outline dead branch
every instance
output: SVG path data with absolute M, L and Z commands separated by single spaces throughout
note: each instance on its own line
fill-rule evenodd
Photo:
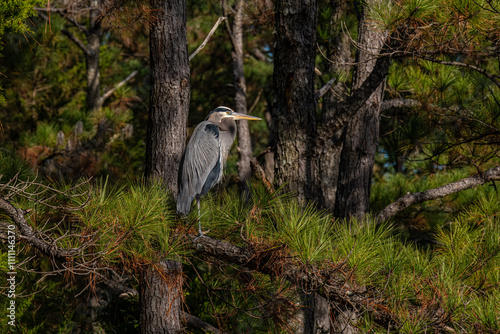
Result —
M 335 83 L 337 80 L 337 78 L 334 78 L 330 80 L 317 91 L 315 95 L 315 100 L 317 101 L 327 93 Z
M 77 20 L 76 20 L 69 15 L 73 12 L 66 9 L 58 8 L 51 8 L 48 7 L 44 8 L 34 8 L 39 14 L 42 17 L 41 13 L 52 13 L 56 13 L 62 17 L 70 23 L 76 27 L 86 35 L 88 35 L 89 31 L 83 26 L 79 24 Z M 45 20 L 49 21 L 49 18 L 46 16 L 42 18 L 46 19 Z
M 439 198 L 465 190 L 482 185 L 488 182 L 500 180 L 500 166 L 493 167 L 485 172 L 450 183 L 446 185 L 424 191 L 411 194 L 409 193 L 401 197 L 394 202 L 388 205 L 376 214 L 376 219 L 378 222 L 382 222 L 394 216 L 398 213 L 412 205 Z
M 250 163 L 253 174 L 264 183 L 264 185 L 266 188 L 270 193 L 274 193 L 275 190 L 274 190 L 273 186 L 262 167 L 260 165 L 255 157 L 250 157 Z M 264 151 L 265 153 L 269 153 L 270 149 Z
M 132 79 L 137 75 L 138 71 L 136 71 L 138 70 L 134 71 L 130 74 L 123 80 L 118 83 L 112 88 L 102 95 L 101 100 L 103 104 L 106 99 L 107 99 L 118 89 L 124 85 Z
M 380 111 L 382 112 L 388 110 L 392 108 L 399 108 L 408 107 L 406 108 L 418 107 L 422 106 L 422 102 L 412 99 L 394 98 L 395 99 L 386 100 L 381 103 Z
M 210 31 L 203 42 L 202 43 L 189 57 L 189 61 L 191 61 L 206 45 L 214 33 L 215 31 L 222 21 L 226 20 L 226 17 L 219 17 L 219 18 Z
M 72 191 L 81 187 L 90 181 L 92 179 L 87 179 L 64 191 L 61 191 L 33 180 L 22 181 L 18 179 L 18 173 L 14 177 L 5 184 L 0 184 L 0 191 L 5 193 L 1 195 L 6 201 L 15 196 L 19 196 L 27 199 L 35 203 L 41 204 L 54 209 L 63 209 L 67 211 L 76 211 L 81 209 L 87 205 L 90 199 L 90 190 L 82 193 L 71 194 Z M 48 203 L 57 195 L 61 195 L 68 198 L 81 197 L 87 194 L 87 197 L 83 204 L 78 207 L 72 207 L 56 206 Z
M 47 255 L 56 258 L 61 258 L 72 257 L 80 252 L 81 248 L 66 249 L 58 247 L 54 242 L 48 242 L 42 239 L 39 232 L 28 225 L 25 218 L 25 211 L 17 208 L 5 199 L 0 198 L 0 210 L 2 210 L 10 217 L 21 233 L 21 236 L 30 244 Z
M 25 181 L 18 179 L 18 173 L 13 178 L 6 183 L 0 185 L 0 210 L 6 213 L 18 230 L 17 237 L 24 240 L 31 245 L 43 253 L 53 258 L 65 259 L 74 257 L 82 252 L 95 239 L 95 234 L 89 235 L 74 234 L 68 231 L 55 239 L 49 236 L 48 232 L 52 229 L 44 230 L 45 225 L 42 229 L 37 229 L 30 226 L 25 216 L 31 211 L 18 208 L 10 202 L 15 197 L 21 197 L 26 199 L 33 203 L 40 204 L 55 209 L 69 211 L 79 210 L 86 206 L 90 199 L 90 190 L 73 194 L 71 193 L 85 184 L 91 179 L 83 181 L 72 187 L 64 191 L 58 190 L 38 182 L 34 179 Z M 87 196 L 82 205 L 76 208 L 50 204 L 50 202 L 58 195 L 62 195 L 68 198 Z M 90 241 L 80 247 L 68 249 L 59 246 L 58 244 L 61 240 L 68 238 L 84 238 Z M 62 223 L 62 220 L 56 224 L 54 229 Z

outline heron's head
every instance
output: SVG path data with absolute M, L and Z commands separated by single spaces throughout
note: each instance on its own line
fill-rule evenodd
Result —
M 208 120 L 216 124 L 218 124 L 225 120 L 238 120 L 242 119 L 251 120 L 261 120 L 261 118 L 256 117 L 240 113 L 237 113 L 228 107 L 220 106 L 215 109 L 207 116 L 207 120 Z

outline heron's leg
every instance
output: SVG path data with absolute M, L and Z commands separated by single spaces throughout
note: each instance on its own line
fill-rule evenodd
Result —
M 196 198 L 197 203 L 198 215 L 198 219 L 199 231 L 198 229 L 199 234 L 198 237 L 195 238 L 195 240 L 201 237 L 205 237 L 210 238 L 206 236 L 205 236 L 202 231 L 201 224 L 201 217 L 200 202 L 200 198 L 198 195 Z
M 198 215 L 199 235 L 199 236 L 203 236 L 202 230 L 201 227 L 201 216 L 200 203 L 200 199 L 197 195 L 196 199 L 197 203 Z

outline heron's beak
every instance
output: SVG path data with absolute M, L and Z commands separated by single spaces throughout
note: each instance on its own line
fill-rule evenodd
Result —
M 261 120 L 261 118 L 248 115 L 240 113 L 238 113 L 234 112 L 230 115 L 233 116 L 235 120 L 243 119 L 250 120 Z

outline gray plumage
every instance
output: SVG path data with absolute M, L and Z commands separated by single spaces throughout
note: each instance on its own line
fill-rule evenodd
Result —
M 188 215 L 191 210 L 192 201 L 196 198 L 199 205 L 199 198 L 205 194 L 221 180 L 229 151 L 236 137 L 236 125 L 235 120 L 242 119 L 261 120 L 259 118 L 237 113 L 226 107 L 218 107 L 209 114 L 206 120 L 200 123 L 195 129 L 187 145 L 180 164 L 178 182 L 177 213 L 184 215 Z

